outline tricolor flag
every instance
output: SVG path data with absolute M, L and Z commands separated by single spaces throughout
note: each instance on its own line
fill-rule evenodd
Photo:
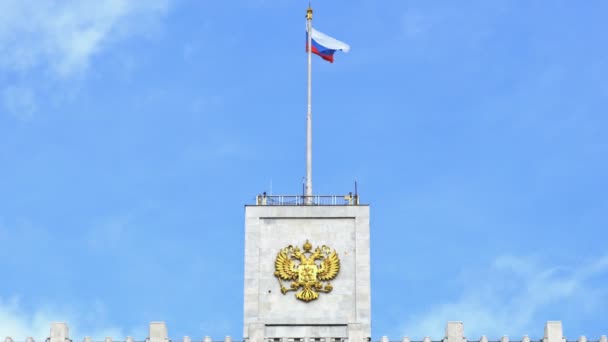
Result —
M 334 58 L 333 56 L 336 51 L 340 51 L 347 52 L 350 50 L 350 46 L 347 44 L 329 36 L 312 28 L 312 53 L 317 54 L 325 60 L 333 64 Z M 306 38 L 306 50 L 308 53 L 308 32 Z

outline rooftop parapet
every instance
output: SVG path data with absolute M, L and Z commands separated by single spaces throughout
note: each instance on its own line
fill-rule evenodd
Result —
M 588 342 L 587 338 L 583 335 L 576 340 L 566 339 L 563 334 L 562 325 L 561 321 L 548 321 L 545 326 L 544 337 L 538 342 Z M 474 341 L 485 342 L 489 341 L 486 336 L 481 336 L 479 340 L 473 340 L 467 339 L 464 335 L 464 325 L 460 322 L 448 322 L 446 329 L 445 337 L 441 340 L 435 342 L 472 342 Z M 147 342 L 171 342 L 172 340 L 168 338 L 168 333 L 167 328 L 164 322 L 152 322 L 149 327 L 149 336 L 144 340 Z M 44 342 L 70 342 L 75 341 L 70 338 L 67 323 L 52 323 L 49 336 Z M 264 338 L 259 339 L 251 338 L 243 342 L 273 342 L 278 339 L 284 342 L 297 339 L 293 337 L 285 336 L 286 337 Z M 606 335 L 602 335 L 598 340 L 589 340 L 589 342 L 608 342 Z M 185 342 L 193 342 L 202 340 L 194 340 L 186 336 L 180 341 Z M 222 341 L 225 342 L 237 342 L 229 336 L 225 336 Z M 404 337 L 398 342 L 416 342 L 408 337 Z M 513 341 L 530 342 L 530 338 L 526 335 L 520 340 Z M 380 340 L 382 342 L 388 342 L 392 341 L 386 336 L 383 336 Z M 205 336 L 202 342 L 212 342 L 211 337 Z M 320 338 L 324 342 L 331 342 L 335 339 L 329 338 Z M 511 340 L 507 336 L 504 336 L 499 340 L 503 342 Z M 10 337 L 6 337 L 4 342 L 16 342 Z M 82 342 L 92 342 L 91 338 L 87 336 Z M 311 342 L 311 339 L 297 337 L 305 342 Z M 434 342 L 426 336 L 422 342 Z M 25 342 L 34 342 L 34 340 L 29 336 Z M 133 338 L 127 337 L 125 342 L 133 342 Z M 360 341 L 347 341 L 350 342 L 365 342 L 369 339 L 363 339 Z M 104 341 L 113 341 L 112 337 L 107 337 Z M 343 338 L 339 341 L 346 341 Z

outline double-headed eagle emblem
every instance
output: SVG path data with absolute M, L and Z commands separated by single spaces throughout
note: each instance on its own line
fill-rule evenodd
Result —
M 312 252 L 312 246 L 308 240 L 303 246 L 303 251 L 298 247 L 289 246 L 283 249 L 279 252 L 275 262 L 275 271 L 274 275 L 278 278 L 282 293 L 285 294 L 290 291 L 297 291 L 302 287 L 301 291 L 297 292 L 295 296 L 306 303 L 319 298 L 319 292 L 327 293 L 332 291 L 333 286 L 328 282 L 336 277 L 340 269 L 340 260 L 335 250 L 332 251 L 329 247 L 324 245 L 316 248 Z M 283 281 L 292 281 L 289 289 L 283 285 Z M 299 260 L 299 264 L 295 262 Z

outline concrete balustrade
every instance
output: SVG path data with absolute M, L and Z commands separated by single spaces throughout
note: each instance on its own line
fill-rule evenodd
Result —
M 548 321 L 545 325 L 543 339 L 539 342 L 567 342 L 563 334 L 562 321 Z M 469 342 L 464 335 L 464 326 L 463 322 L 448 322 L 446 326 L 445 336 L 440 342 Z M 152 322 L 149 326 L 149 335 L 145 342 L 170 342 L 167 327 L 164 322 Z M 52 323 L 49 336 L 44 342 L 73 342 L 69 335 L 68 325 L 63 322 L 58 323 Z M 587 336 L 580 336 L 576 342 L 588 342 Z M 529 335 L 524 335 L 520 342 L 531 342 Z M 602 335 L 597 342 L 608 342 L 607 335 Z M 379 342 L 390 342 L 389 336 L 382 336 Z M 85 336 L 82 342 L 94 342 L 90 336 Z M 188 336 L 184 336 L 181 342 L 192 342 L 192 339 Z M 205 336 L 202 342 L 213 342 L 211 336 Z M 222 342 L 233 342 L 232 336 L 226 336 Z M 335 337 L 325 337 L 323 342 L 333 342 Z M 488 338 L 484 335 L 479 338 L 479 342 L 488 342 Z M 410 337 L 406 336 L 401 339 L 401 342 L 412 342 Z M 500 340 L 500 342 L 510 342 L 509 337 L 505 335 Z M 9 336 L 4 338 L 4 342 L 16 342 Z M 135 342 L 132 336 L 127 336 L 125 342 Z M 114 342 L 112 337 L 106 337 L 103 342 Z M 430 337 L 426 336 L 422 342 L 432 342 Z M 288 341 L 290 337 L 274 337 L 282 339 L 280 341 Z M 25 342 L 35 342 L 32 337 L 28 337 Z M 360 341 L 347 341 L 345 342 L 362 342 Z

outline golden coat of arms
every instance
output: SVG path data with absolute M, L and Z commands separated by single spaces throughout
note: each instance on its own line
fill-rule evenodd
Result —
M 328 282 L 336 277 L 340 269 L 340 260 L 335 250 L 332 251 L 329 247 L 324 245 L 316 248 L 312 252 L 312 246 L 308 240 L 303 246 L 303 251 L 298 247 L 289 246 L 283 249 L 279 252 L 275 262 L 275 271 L 274 275 L 278 278 L 282 293 L 285 294 L 290 291 L 298 291 L 295 296 L 306 303 L 319 298 L 319 292 L 327 293 L 332 291 L 333 286 Z M 283 285 L 283 281 L 292 281 L 289 289 Z M 303 290 L 299 291 L 302 286 Z

